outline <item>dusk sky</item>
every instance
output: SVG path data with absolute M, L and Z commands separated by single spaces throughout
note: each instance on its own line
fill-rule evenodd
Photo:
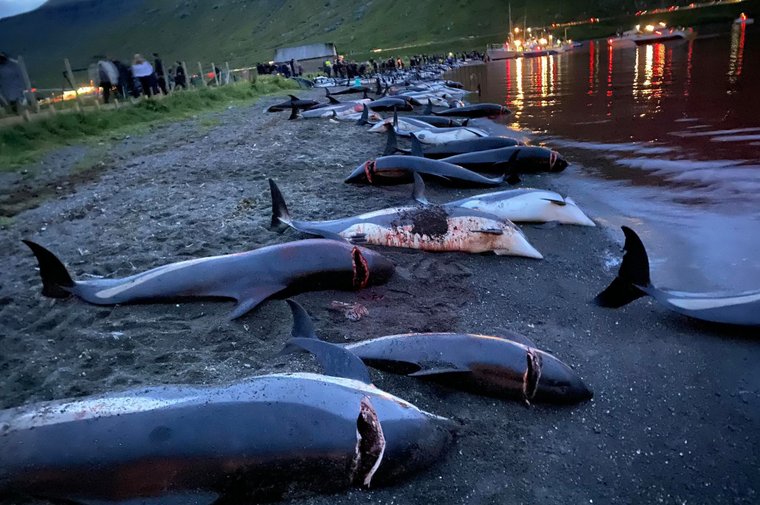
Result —
M 45 0 L 0 0 L 0 18 L 2 18 L 18 14 L 35 9 L 47 1 Z

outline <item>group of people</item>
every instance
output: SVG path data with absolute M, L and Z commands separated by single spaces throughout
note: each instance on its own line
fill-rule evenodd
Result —
M 119 60 L 101 59 L 89 67 L 90 77 L 102 90 L 104 102 L 108 103 L 114 91 L 120 96 L 125 98 L 129 96 L 137 97 L 141 95 L 152 96 L 161 93 L 167 95 L 170 89 L 187 88 L 188 83 L 186 71 L 181 62 L 177 61 L 175 66 L 170 67 L 167 72 L 158 53 L 153 53 L 153 64 L 140 54 L 135 54 L 130 67 Z
M 299 77 L 303 75 L 303 68 L 301 64 L 292 58 L 289 62 L 273 63 L 257 63 L 256 68 L 258 75 L 265 75 L 280 74 L 287 78 L 294 77 Z

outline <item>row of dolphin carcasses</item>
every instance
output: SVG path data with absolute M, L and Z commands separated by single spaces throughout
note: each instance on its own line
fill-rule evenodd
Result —
M 208 504 L 220 499 L 267 499 L 288 492 L 325 491 L 390 481 L 436 462 L 451 441 L 452 422 L 420 410 L 404 400 L 371 385 L 363 360 L 370 365 L 444 381 L 476 392 L 533 401 L 569 403 L 590 399 L 591 392 L 571 369 L 518 334 L 491 336 L 452 333 L 392 335 L 341 347 L 319 340 L 304 309 L 291 301 L 294 318 L 293 336 L 285 349 L 311 351 L 324 367 L 325 375 L 298 373 L 261 376 L 221 387 L 162 386 L 19 407 L 0 412 L 0 490 L 66 501 L 173 500 Z M 240 254 L 173 263 L 122 279 L 74 280 L 58 257 L 35 242 L 27 242 L 39 261 L 44 295 L 59 298 L 73 295 L 89 303 L 100 304 L 159 301 L 178 296 L 223 296 L 239 301 L 232 317 L 239 317 L 270 296 L 286 291 L 332 288 L 357 289 L 386 281 L 394 268 L 385 258 L 358 245 L 371 244 L 437 250 L 430 245 L 438 240 L 439 250 L 479 251 L 484 247 L 499 253 L 541 256 L 526 243 L 518 245 L 519 229 L 498 214 L 500 201 L 528 220 L 543 220 L 519 203 L 526 190 L 488 194 L 440 205 L 431 205 L 424 196 L 421 174 L 471 183 L 489 179 L 458 165 L 421 156 L 387 156 L 361 166 L 366 182 L 414 180 L 416 204 L 328 222 L 304 222 L 291 219 L 279 189 L 272 181 L 273 223 L 338 240 L 304 240 Z M 575 207 L 573 202 L 543 190 L 539 199 L 560 210 Z M 427 228 L 412 230 L 399 216 L 428 217 Z M 385 226 L 396 227 L 396 242 L 382 241 L 376 231 Z M 568 222 L 594 224 L 579 211 Z M 283 253 L 291 260 L 283 272 Z M 455 227 L 460 235 L 446 235 Z

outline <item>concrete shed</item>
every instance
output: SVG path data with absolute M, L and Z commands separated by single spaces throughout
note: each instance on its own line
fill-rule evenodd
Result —
M 321 69 L 326 59 L 334 60 L 337 56 L 337 52 L 333 43 L 318 43 L 293 47 L 279 48 L 275 50 L 274 61 L 277 63 L 287 63 L 294 59 L 297 64 L 301 64 L 305 72 L 315 72 Z

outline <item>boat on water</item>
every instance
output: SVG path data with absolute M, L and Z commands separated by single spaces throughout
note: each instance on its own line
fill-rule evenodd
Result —
M 613 47 L 632 47 L 641 45 L 658 43 L 677 40 L 690 40 L 696 37 L 697 32 L 690 28 L 668 28 L 665 23 L 661 22 L 655 25 L 649 24 L 642 28 L 641 25 L 637 25 L 634 29 L 626 31 L 616 37 L 609 37 L 608 44 Z
M 526 58 L 560 54 L 573 49 L 578 46 L 570 41 L 553 40 L 552 35 L 547 38 L 543 37 L 537 38 L 529 38 L 523 41 L 519 39 L 509 40 L 502 44 L 492 44 L 487 46 L 486 55 L 489 61 L 494 61 L 518 58 Z

